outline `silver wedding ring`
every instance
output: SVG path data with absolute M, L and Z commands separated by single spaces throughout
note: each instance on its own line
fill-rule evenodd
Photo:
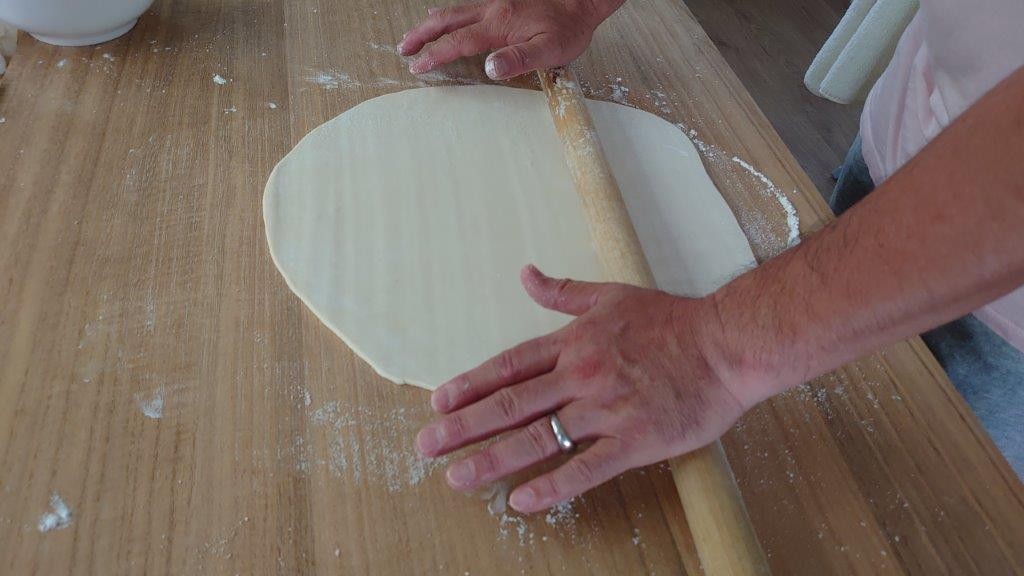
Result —
M 556 415 L 551 413 L 550 418 L 550 425 L 560 449 L 563 453 L 567 453 L 573 451 L 575 447 L 575 444 Z

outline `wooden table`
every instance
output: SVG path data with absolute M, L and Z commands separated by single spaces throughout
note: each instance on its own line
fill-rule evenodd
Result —
M 429 416 L 424 391 L 387 384 L 315 319 L 289 291 L 267 254 L 259 206 L 264 182 L 274 164 L 309 130 L 366 98 L 422 84 L 479 82 L 480 58 L 419 82 L 389 47 L 426 8 L 403 0 L 322 2 L 162 0 L 123 38 L 94 48 L 56 48 L 25 37 L 0 88 L 0 317 L 0 571 L 7 574 L 238 573 L 512 574 L 529 573 L 698 573 L 685 523 L 664 466 L 635 471 L 546 516 L 527 518 L 488 510 L 484 499 L 456 494 L 445 486 L 439 466 L 416 458 L 411 435 Z M 897 345 L 761 405 L 723 439 L 754 523 L 775 574 L 1005 574 L 1024 570 L 1024 490 L 919 340 Z M 594 97 L 619 99 L 679 123 L 700 141 L 710 171 L 762 259 L 784 248 L 786 214 L 771 189 L 732 157 L 753 165 L 795 204 L 805 234 L 831 218 L 811 184 L 684 6 L 669 0 L 634 1 L 603 26 L 580 66 Z M 71 525 L 41 533 L 36 526 L 55 493 L 73 510 Z

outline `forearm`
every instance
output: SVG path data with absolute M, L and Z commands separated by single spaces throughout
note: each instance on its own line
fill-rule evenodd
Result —
M 879 348 L 961 316 L 1024 284 L 1024 70 L 1019 70 L 961 116 L 914 159 L 864 201 L 795 248 L 727 284 L 713 296 L 720 322 L 713 330 L 717 344 L 709 347 L 738 389 L 737 393 L 751 404 Z

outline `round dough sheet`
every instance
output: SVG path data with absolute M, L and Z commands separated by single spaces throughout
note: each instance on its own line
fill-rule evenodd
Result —
M 532 262 L 549 275 L 600 281 L 601 269 L 592 247 L 587 226 L 543 94 L 534 91 L 490 86 L 421 88 L 385 95 L 362 103 L 311 131 L 272 171 L 262 201 L 271 256 L 290 287 L 324 323 L 387 379 L 431 389 L 509 346 L 559 328 L 572 318 L 541 309 L 528 298 L 517 280 L 521 267 Z M 617 104 L 589 101 L 590 111 L 659 286 L 666 291 L 695 296 L 706 294 L 755 261 L 734 216 L 707 175 L 695 147 L 679 128 L 652 114 Z

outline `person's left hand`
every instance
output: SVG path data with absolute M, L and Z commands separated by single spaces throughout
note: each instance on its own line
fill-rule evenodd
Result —
M 722 378 L 730 372 L 715 359 L 726 357 L 713 349 L 721 329 L 713 298 L 690 299 L 619 284 L 599 284 L 548 278 L 531 265 L 523 270 L 522 281 L 529 295 L 542 306 L 578 317 L 562 329 L 516 346 L 442 385 L 431 396 L 432 407 L 445 416 L 421 429 L 415 442 L 420 452 L 433 458 L 507 431 L 513 431 L 478 452 L 449 466 L 446 479 L 455 489 L 473 490 L 560 453 L 548 416 L 555 413 L 574 442 L 592 443 L 558 468 L 518 486 L 509 497 L 512 508 L 525 513 L 542 510 L 577 495 L 627 470 L 700 448 L 719 437 L 757 399 L 734 393 Z
M 410 73 L 422 74 L 460 58 L 492 51 L 485 62 L 485 72 L 492 80 L 506 79 L 535 70 L 567 64 L 585 50 L 596 28 L 622 4 L 624 0 L 480 0 L 467 4 L 429 10 L 427 18 L 405 34 L 397 49 L 401 56 L 419 55 L 410 65 Z

